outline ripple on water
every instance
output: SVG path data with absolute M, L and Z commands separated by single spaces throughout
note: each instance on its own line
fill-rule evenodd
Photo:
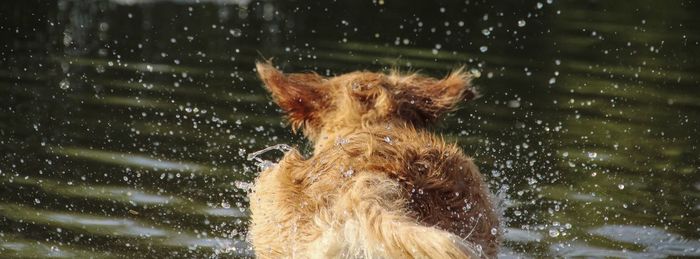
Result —
M 52 153 L 65 155 L 71 157 L 94 160 L 96 161 L 127 166 L 133 166 L 153 169 L 157 170 L 176 171 L 196 173 L 208 170 L 206 166 L 187 162 L 171 161 L 142 155 L 108 151 L 93 150 L 79 147 L 52 147 L 47 150 Z
M 42 210 L 9 204 L 0 204 L 0 214 L 5 217 L 15 220 L 30 221 L 40 224 L 50 225 L 54 227 L 85 231 L 93 234 L 141 237 L 163 237 L 168 236 L 170 231 L 152 226 L 132 220 L 113 217 L 88 215 L 82 214 Z
M 52 242 L 29 239 L 27 239 L 17 235 L 4 233 L 4 234 L 0 235 L 0 258 L 114 258 L 115 256 L 109 252 L 103 252 L 98 254 L 91 251 L 74 246 Z
M 550 253 L 559 257 L 564 257 L 568 258 L 572 257 L 595 258 L 657 258 L 664 257 L 657 254 L 645 252 L 638 252 L 623 250 L 616 250 L 604 248 L 594 247 L 588 245 L 580 242 L 570 242 L 566 243 L 558 243 L 550 245 Z
M 677 234 L 669 232 L 660 228 L 654 227 L 627 225 L 609 225 L 596 228 L 589 231 L 590 234 L 604 237 L 615 241 L 645 246 L 644 251 L 650 253 L 665 256 L 700 256 L 700 241 L 694 240 L 688 240 Z
M 515 242 L 525 243 L 534 242 L 539 242 L 543 239 L 543 235 L 539 233 L 526 230 L 519 229 L 513 228 L 507 228 L 504 234 L 504 238 L 506 241 Z
M 93 217 L 81 215 L 74 215 L 54 213 L 51 213 L 44 216 L 49 220 L 55 223 L 63 224 L 67 226 L 86 228 L 100 228 L 110 232 L 114 235 L 133 236 L 162 237 L 167 235 L 167 231 L 158 229 L 144 225 L 142 225 L 132 220 L 124 219 L 101 217 Z
M 37 224 L 48 225 L 54 228 L 61 228 L 87 232 L 92 235 L 113 236 L 131 238 L 135 237 L 142 238 L 148 238 L 148 242 L 156 246 L 168 247 L 207 248 L 212 249 L 217 253 L 222 253 L 240 256 L 249 255 L 250 249 L 245 241 L 225 238 L 203 237 L 193 233 L 184 231 L 177 231 L 165 228 L 160 228 L 135 220 L 114 217 L 86 215 L 82 214 L 57 212 L 31 208 L 10 204 L 0 204 L 0 215 L 13 220 L 31 221 Z M 14 242 L 6 242 L 0 248 L 17 250 L 23 248 L 26 244 Z M 49 254 L 46 252 L 41 255 Z
M 115 189 L 110 191 L 114 194 L 121 195 L 127 195 L 130 199 L 132 201 L 143 204 L 166 204 L 172 201 L 173 198 L 164 196 L 145 193 L 140 191 L 130 190 L 123 190 Z
M 499 249 L 499 252 L 497 258 L 502 259 L 524 259 L 533 258 L 530 256 L 526 255 L 522 253 L 517 252 L 513 250 L 508 247 L 503 247 Z
M 206 214 L 213 216 L 226 217 L 247 217 L 248 215 L 244 212 L 237 208 L 210 208 L 205 210 Z

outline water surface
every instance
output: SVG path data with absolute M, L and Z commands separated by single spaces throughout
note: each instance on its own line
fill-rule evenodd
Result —
M 700 5 L 693 1 L 463 1 L 430 3 L 421 1 L 339 1 L 309 4 L 303 1 L 154 1 L 117 0 L 81 1 L 8 1 L 0 2 L 0 198 L 0 257 L 118 258 L 129 257 L 244 257 L 252 255 L 246 240 L 248 215 L 246 194 L 256 170 L 247 154 L 281 142 L 311 151 L 301 136 L 292 134 L 254 74 L 254 61 L 274 57 L 275 64 L 287 71 L 315 71 L 328 76 L 360 69 L 383 70 L 394 68 L 440 76 L 463 64 L 482 75 L 475 81 L 483 96 L 445 118 L 435 130 L 473 156 L 490 182 L 491 189 L 502 197 L 506 229 L 501 257 L 700 257 L 700 94 L 699 81 L 700 61 Z M 264 159 L 279 159 L 279 153 L 270 152 Z

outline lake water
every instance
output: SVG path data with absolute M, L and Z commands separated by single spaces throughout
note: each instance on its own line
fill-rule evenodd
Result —
M 695 1 L 444 1 L 352 0 L 311 3 L 298 1 L 202 0 L 198 1 L 120 0 L 71 1 L 5 0 L 0 7 L 0 258 L 29 257 L 179 257 L 190 258 L 243 257 L 252 255 L 246 240 L 248 217 L 246 192 L 255 176 L 255 163 L 246 159 L 247 154 L 275 144 L 295 145 L 308 153 L 311 149 L 301 136 L 291 134 L 253 71 L 254 61 L 270 57 L 285 71 L 315 71 L 328 76 L 360 69 L 379 70 L 394 67 L 439 76 L 462 64 L 482 74 L 475 82 L 483 96 L 446 117 L 435 130 L 473 156 L 489 180 L 491 189 L 502 197 L 506 229 L 501 257 L 700 257 L 700 4 Z M 263 158 L 274 161 L 282 155 L 271 151 Z

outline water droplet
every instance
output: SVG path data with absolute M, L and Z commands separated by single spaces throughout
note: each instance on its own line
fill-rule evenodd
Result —
M 524 20 L 519 20 L 518 22 L 518 26 L 520 27 L 524 27 L 526 25 L 526 21 Z
M 541 2 L 537 2 L 536 4 L 536 8 L 539 9 L 540 9 L 544 6 L 543 5 Z
M 486 46 L 481 46 L 479 49 L 482 53 L 488 51 L 488 47 Z
M 237 188 L 242 190 L 246 190 L 246 191 L 252 188 L 253 184 L 251 183 L 240 181 L 235 181 L 234 184 L 236 187 Z
M 491 234 L 494 235 L 495 235 L 499 232 L 498 231 L 496 228 L 492 228 L 491 230 Z
M 350 142 L 349 139 L 344 138 L 340 137 L 338 137 L 335 144 L 338 145 L 345 145 L 349 143 Z
M 65 90 L 69 89 L 70 87 L 70 82 L 69 84 L 68 80 L 64 79 L 65 80 L 60 81 L 59 85 L 60 89 Z
M 553 229 L 550 229 L 548 233 L 550 237 L 557 237 L 561 234 L 560 233 L 557 229 L 551 228 Z
M 509 100 L 507 104 L 509 108 L 519 108 L 521 105 L 520 101 L 518 100 Z
M 484 29 L 481 31 L 483 35 L 488 36 L 490 35 L 491 31 L 488 29 Z
M 536 179 L 532 178 L 528 178 L 527 180 L 529 185 L 533 185 L 537 183 L 538 181 Z
M 227 209 L 230 208 L 230 204 L 224 201 L 222 201 L 221 204 L 222 207 Z
M 229 33 L 234 37 L 238 37 L 242 36 L 242 31 L 239 29 L 233 29 L 229 30 Z
M 593 159 L 597 157 L 597 153 L 595 152 L 588 152 L 587 156 L 591 159 Z
M 625 186 L 624 184 L 618 184 L 618 189 L 622 190 L 626 187 Z
M 471 69 L 470 72 L 474 77 L 475 78 L 480 78 L 481 76 L 481 72 L 479 70 L 475 69 Z
M 343 176 L 345 177 L 349 177 L 353 175 L 354 174 L 354 170 L 350 169 L 348 170 L 344 172 L 343 171 Z
M 259 157 L 262 154 L 268 152 L 272 150 L 277 150 L 285 153 L 293 149 L 289 145 L 285 144 L 278 144 L 276 145 L 270 146 L 258 151 L 251 153 L 250 152 L 247 156 L 247 160 L 253 161 L 254 160 L 261 171 L 266 169 L 267 168 L 275 165 L 275 163 L 263 159 Z
M 391 144 L 392 143 L 392 139 L 388 136 L 387 135 L 384 139 L 385 142 Z

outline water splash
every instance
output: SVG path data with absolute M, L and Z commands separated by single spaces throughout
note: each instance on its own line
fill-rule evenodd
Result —
M 213 252 L 209 257 L 213 259 L 222 257 L 226 258 L 230 256 L 248 258 L 252 256 L 252 248 L 246 242 L 239 240 L 212 238 L 214 239 L 209 239 L 209 243 L 214 247 Z
M 267 147 L 261 150 L 250 153 L 247 156 L 247 160 L 251 161 L 255 160 L 257 166 L 261 171 L 266 169 L 272 166 L 276 165 L 276 163 L 271 161 L 265 160 L 259 157 L 261 155 L 267 152 L 274 150 L 278 150 L 286 153 L 292 149 L 290 145 L 284 144 L 277 144 L 272 146 Z

